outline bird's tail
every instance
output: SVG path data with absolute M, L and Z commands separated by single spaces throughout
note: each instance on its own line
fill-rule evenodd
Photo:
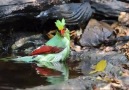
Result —
M 19 62 L 31 63 L 35 61 L 34 56 L 23 56 L 25 57 L 20 57 L 13 59 L 14 61 Z

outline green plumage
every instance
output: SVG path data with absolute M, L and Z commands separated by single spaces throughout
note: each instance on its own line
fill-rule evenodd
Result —
M 70 49 L 70 38 L 69 31 L 70 30 L 66 29 L 64 34 L 62 37 L 58 31 L 57 30 L 56 35 L 47 42 L 44 44 L 50 46 L 54 46 L 64 48 L 61 52 L 52 54 L 51 53 L 49 54 L 44 54 L 33 56 L 28 56 L 20 57 L 13 60 L 17 61 L 21 61 L 29 63 L 30 62 L 35 61 L 38 63 L 36 64 L 40 66 L 44 65 L 44 62 L 54 62 L 61 61 L 65 61 L 67 57 L 68 58 L 69 57 Z

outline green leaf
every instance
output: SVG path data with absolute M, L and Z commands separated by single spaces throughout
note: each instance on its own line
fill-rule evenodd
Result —
M 97 73 L 95 72 L 100 72 L 104 71 L 107 65 L 107 61 L 106 60 L 102 60 L 100 61 L 99 61 L 95 67 L 95 70 L 90 72 L 90 74 Z

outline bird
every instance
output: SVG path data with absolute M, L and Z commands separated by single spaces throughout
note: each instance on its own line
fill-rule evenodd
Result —
M 41 12 L 40 14 L 35 17 L 39 19 L 42 21 L 42 25 L 43 24 L 49 19 L 59 19 L 64 18 L 66 21 L 66 25 L 80 25 L 85 23 L 89 20 L 92 15 L 92 11 L 91 6 L 89 2 L 89 0 L 81 3 L 66 3 L 59 5 L 55 5 L 52 7 L 46 10 Z
M 36 62 L 38 66 L 41 66 L 45 64 L 44 62 L 55 62 L 62 61 L 62 62 L 66 60 L 69 56 L 70 52 L 70 37 L 69 30 L 65 27 L 66 21 L 65 23 L 65 19 L 60 20 L 62 21 L 58 20 L 55 23 L 58 29 L 58 31 L 57 31 L 55 36 L 46 42 L 45 45 L 43 45 L 33 50 L 30 54 L 31 55 L 20 57 L 13 59 L 14 60 L 19 62 L 19 61 L 28 63 L 31 62 Z

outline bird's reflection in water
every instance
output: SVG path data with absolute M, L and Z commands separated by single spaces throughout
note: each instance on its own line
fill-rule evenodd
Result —
M 39 65 L 33 65 L 37 73 L 38 74 L 42 76 L 40 77 L 46 77 L 48 82 L 52 84 L 56 84 L 62 82 L 66 80 L 68 80 L 69 76 L 69 70 L 67 65 L 65 64 L 67 63 L 57 62 L 51 62 L 53 63 L 48 62 L 44 62 L 44 65 L 40 66 L 41 65 L 37 66 Z

